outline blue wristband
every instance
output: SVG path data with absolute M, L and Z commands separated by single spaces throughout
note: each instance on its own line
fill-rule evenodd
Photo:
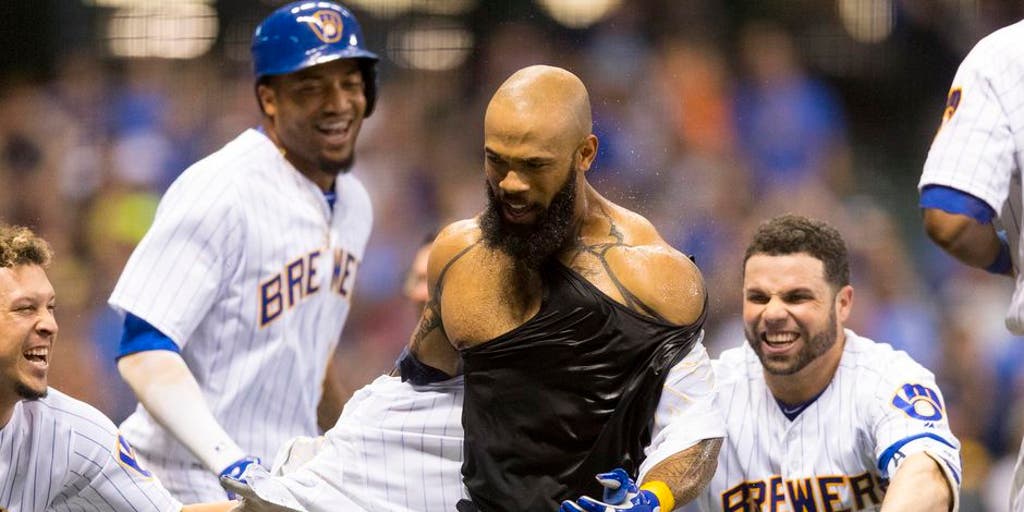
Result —
M 1000 248 L 996 258 L 985 270 L 991 273 L 1003 275 L 1008 274 L 1012 269 L 1012 260 L 1008 241 L 1004 232 L 1001 231 L 997 233 L 1000 240 Z

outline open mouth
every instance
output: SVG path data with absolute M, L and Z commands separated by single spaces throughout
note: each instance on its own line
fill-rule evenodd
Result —
M 336 121 L 326 121 L 320 122 L 315 125 L 316 130 L 321 134 L 332 144 L 340 144 L 346 141 L 349 137 L 352 125 L 351 120 L 340 120 Z
M 506 219 L 512 222 L 523 222 L 527 220 L 535 210 L 534 208 L 527 204 L 519 205 L 511 204 L 503 201 L 502 206 L 502 210 Z
M 27 360 L 38 367 L 45 368 L 48 366 L 49 354 L 49 348 L 43 347 L 38 347 L 26 351 L 22 354 Z
M 771 349 L 776 350 L 785 350 L 794 344 L 799 338 L 799 334 L 795 332 L 774 332 L 770 333 L 766 332 L 761 334 L 761 339 L 762 343 Z

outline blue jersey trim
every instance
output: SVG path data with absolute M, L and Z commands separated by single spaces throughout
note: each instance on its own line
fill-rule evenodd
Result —
M 922 189 L 919 204 L 921 208 L 939 209 L 948 213 L 964 215 L 972 218 L 982 224 L 989 224 L 995 216 L 995 210 L 981 199 L 960 190 L 940 185 L 929 185 Z
M 116 359 L 139 352 L 154 350 L 168 350 L 180 354 L 180 348 L 174 341 L 144 320 L 128 312 L 125 318 L 123 332 Z
M 800 404 L 789 405 L 776 398 L 776 402 L 782 412 L 790 421 L 792 421 L 811 405 L 824 393 L 825 389 L 822 389 L 818 394 L 806 401 Z
M 930 438 L 936 440 L 945 445 L 955 450 L 957 448 L 944 438 L 934 433 L 926 432 L 906 437 L 894 443 L 883 452 L 878 462 L 878 469 L 883 472 L 897 452 L 905 445 L 915 440 L 923 438 Z
M 332 212 L 333 212 L 337 197 L 336 191 L 332 190 L 322 192 L 325 198 Z
M 946 466 L 950 471 L 956 481 L 957 485 L 961 484 L 961 478 L 959 474 L 955 468 L 948 462 L 944 461 L 944 462 Z

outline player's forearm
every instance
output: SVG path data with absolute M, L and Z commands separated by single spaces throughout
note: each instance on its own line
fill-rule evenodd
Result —
M 246 456 L 245 452 L 234 442 L 219 424 L 207 406 L 197 382 L 180 356 L 174 352 L 162 350 L 152 350 L 125 356 L 118 361 L 118 369 L 141 403 L 151 416 L 192 452 L 209 470 L 218 473 L 236 461 Z
M 335 370 L 334 358 L 331 358 L 328 364 L 322 389 L 322 394 L 317 410 L 317 422 L 321 431 L 325 432 L 334 426 L 343 408 L 345 403 L 352 394 L 353 390 L 343 382 Z
M 703 440 L 692 446 L 665 459 L 652 468 L 646 475 L 641 485 L 652 482 L 659 481 L 664 482 L 670 489 L 675 499 L 675 506 L 679 507 L 695 499 L 709 483 L 716 470 L 718 454 L 722 443 L 721 438 Z
M 911 455 L 900 465 L 889 485 L 883 503 L 882 512 L 946 512 L 952 509 L 953 497 L 949 482 L 936 461 L 926 453 L 920 452 Z
M 969 217 L 962 215 L 948 213 L 939 209 L 926 208 L 924 212 L 924 226 L 929 237 L 945 251 L 967 265 L 984 269 L 993 263 L 999 255 L 1001 243 L 992 224 L 981 224 Z

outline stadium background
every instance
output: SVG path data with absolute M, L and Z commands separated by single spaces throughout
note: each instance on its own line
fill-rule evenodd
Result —
M 957 64 L 979 37 L 1024 15 L 1017 0 L 349 0 L 372 49 L 382 55 L 380 104 L 360 137 L 356 173 L 366 182 L 375 202 L 376 225 L 358 279 L 352 316 L 342 338 L 338 377 L 356 388 L 389 367 L 413 328 L 415 313 L 400 294 L 405 270 L 424 234 L 451 220 L 473 215 L 483 204 L 481 125 L 485 101 L 505 76 L 528 63 L 550 63 L 573 69 L 589 86 L 602 148 L 590 179 L 607 196 L 648 216 L 671 243 L 697 257 L 712 296 L 707 345 L 713 354 L 743 341 L 739 318 L 740 260 L 752 226 L 770 215 L 790 211 L 824 218 L 839 226 L 851 246 L 856 297 L 853 329 L 906 350 L 938 374 L 955 431 L 964 443 L 964 511 L 1002 510 L 1015 448 L 1024 428 L 1024 345 L 1001 328 L 1011 283 L 955 264 L 925 240 L 919 223 L 915 185 Z M 135 402 L 113 366 L 120 322 L 104 303 L 125 260 L 145 230 L 162 192 L 181 170 L 258 121 L 248 57 L 249 39 L 257 21 L 283 2 L 276 0 L 6 0 L 0 7 L 0 220 L 32 226 L 53 243 L 58 256 L 50 275 L 58 291 L 61 332 L 51 384 L 95 405 L 119 422 Z

